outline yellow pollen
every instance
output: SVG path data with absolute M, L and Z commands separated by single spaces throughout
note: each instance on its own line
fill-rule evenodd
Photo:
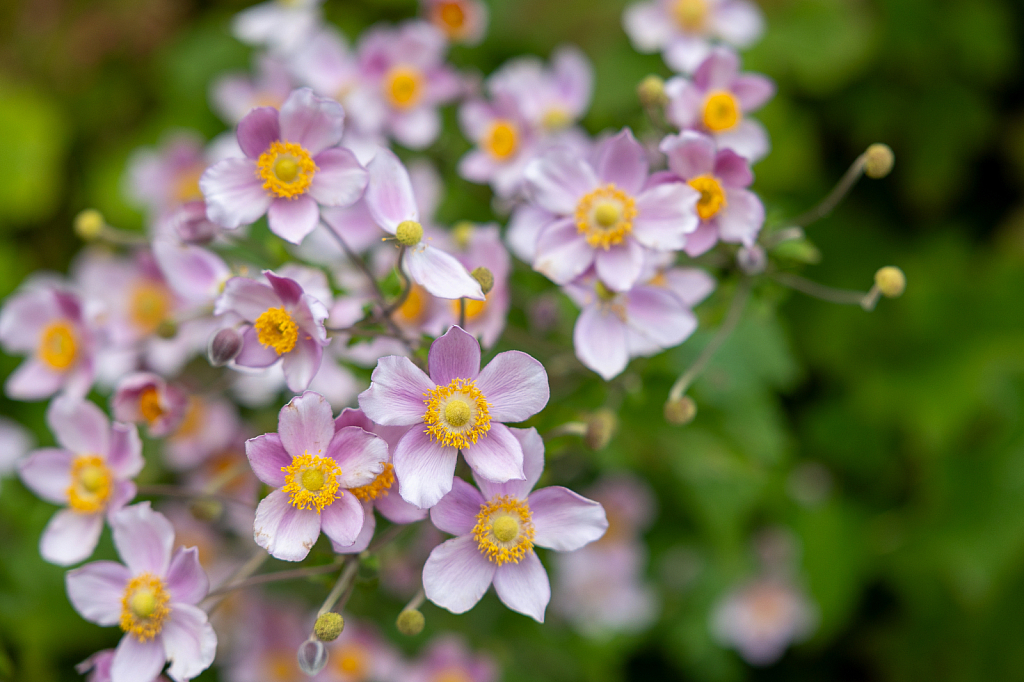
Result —
M 107 467 L 103 458 L 97 455 L 86 454 L 77 456 L 73 461 L 70 473 L 71 483 L 67 490 L 69 506 L 75 512 L 86 514 L 93 514 L 103 510 L 112 492 L 113 476 L 111 470 Z
M 391 69 L 385 77 L 385 94 L 393 107 L 400 109 L 408 109 L 416 105 L 422 97 L 422 74 L 416 69 L 408 67 L 396 66 Z
M 482 145 L 496 160 L 504 160 L 515 154 L 518 148 L 518 134 L 516 126 L 512 121 L 497 118 L 491 125 L 484 137 Z
M 156 421 L 165 413 L 161 406 L 159 392 L 155 387 L 150 386 L 144 389 L 139 396 L 139 410 L 144 419 L 151 423 Z
M 397 316 L 403 321 L 410 323 L 415 323 L 420 321 L 427 305 L 429 294 L 419 285 L 413 284 L 405 300 L 399 308 L 395 311 Z
M 484 396 L 472 380 L 458 378 L 453 380 L 446 386 L 439 386 L 424 395 L 427 408 L 423 418 L 426 430 L 435 441 L 447 446 L 466 450 L 490 429 L 489 404 Z
M 391 488 L 395 481 L 394 468 L 392 464 L 386 463 L 381 474 L 379 474 L 373 482 L 365 486 L 349 489 L 360 501 L 371 501 L 388 495 Z
M 599 247 L 608 250 L 613 245 L 619 244 L 632 231 L 632 222 L 637 214 L 634 199 L 613 184 L 608 184 L 585 195 L 578 203 L 575 215 L 578 231 L 586 236 L 587 242 L 595 248 Z
M 300 144 L 276 141 L 257 159 L 257 175 L 264 180 L 263 189 L 275 196 L 291 199 L 301 195 L 307 191 L 318 168 L 308 152 Z
M 549 130 L 559 130 L 566 127 L 572 123 L 572 118 L 566 110 L 558 107 L 554 107 L 545 112 L 542 122 L 543 126 Z
M 713 217 L 726 206 L 726 200 L 725 193 L 719 182 L 713 177 L 709 175 L 703 175 L 694 178 L 687 183 L 701 194 L 697 204 L 697 211 L 701 219 L 706 221 Z
M 147 571 L 135 577 L 127 584 L 122 600 L 122 613 L 120 619 L 120 626 L 122 630 L 132 635 L 140 642 L 148 641 L 161 632 L 163 624 L 171 612 L 167 605 L 169 595 L 162 580 Z
M 294 458 L 291 464 L 281 469 L 286 475 L 283 491 L 289 493 L 292 506 L 299 509 L 314 509 L 319 513 L 327 506 L 333 503 L 336 498 L 342 496 L 344 492 L 339 492 L 339 484 L 338 477 L 343 473 L 332 458 L 306 454 Z
M 500 566 L 506 563 L 517 563 L 528 553 L 532 551 L 535 531 L 532 521 L 532 515 L 527 501 L 516 499 L 510 496 L 499 496 L 482 505 L 472 532 L 480 550 L 492 562 Z
M 159 282 L 148 280 L 143 280 L 135 286 L 130 301 L 130 317 L 141 332 L 148 335 L 154 332 L 166 318 L 171 306 L 171 296 L 166 286 Z
M 77 345 L 73 325 L 66 321 L 61 320 L 51 323 L 44 328 L 40 336 L 37 353 L 41 360 L 55 370 L 66 370 L 74 363 L 77 353 Z
M 473 299 L 465 299 L 465 316 L 467 321 L 473 320 L 483 314 L 487 306 L 487 300 L 481 301 Z M 453 313 L 457 316 L 461 314 L 460 300 L 453 300 L 451 303 Z
M 681 29 L 688 32 L 696 32 L 701 30 L 705 25 L 709 11 L 707 0 L 676 0 L 672 8 L 673 15 Z
M 465 34 L 466 24 L 466 18 L 462 3 L 457 1 L 452 1 L 442 2 L 435 5 L 431 14 L 432 21 L 437 27 L 441 29 L 451 38 L 457 38 L 461 37 Z
M 259 316 L 253 325 L 256 330 L 259 343 L 265 347 L 272 347 L 278 355 L 290 352 L 294 347 L 298 339 L 298 327 L 288 312 L 283 308 L 270 308 Z
M 710 94 L 707 98 L 704 105 L 703 120 L 705 127 L 714 132 L 720 132 L 731 129 L 739 123 L 741 116 L 738 100 L 731 92 L 720 91 Z
M 417 245 L 423 238 L 423 229 L 421 224 L 412 220 L 404 220 L 396 226 L 395 238 L 401 244 L 405 246 L 410 247 Z

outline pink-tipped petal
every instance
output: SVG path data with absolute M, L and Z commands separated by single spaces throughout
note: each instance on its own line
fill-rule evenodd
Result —
M 209 590 L 209 580 L 199 561 L 199 552 L 197 547 L 186 548 L 180 546 L 172 557 L 166 577 L 166 583 L 173 603 L 196 604 L 206 596 Z
M 690 336 L 696 328 L 697 321 L 694 315 L 677 296 L 665 289 L 654 287 L 638 287 L 635 291 L 631 292 L 626 311 L 631 331 L 638 333 L 647 340 L 652 342 L 660 348 L 669 348 L 677 345 Z
M 122 600 L 127 584 L 132 576 L 128 568 L 121 564 L 111 561 L 97 561 L 68 572 L 65 580 L 68 597 L 73 606 L 85 619 L 102 626 L 110 626 L 118 623 L 122 612 Z
M 83 514 L 70 509 L 66 509 L 57 512 L 51 519 L 44 530 L 40 540 L 40 554 L 48 562 L 62 566 L 69 566 L 80 562 L 90 557 L 95 549 L 104 525 L 103 513 Z
M 737 126 L 716 136 L 720 149 L 730 149 L 753 163 L 764 157 L 770 151 L 770 143 L 767 131 L 760 122 L 745 117 Z
M 378 424 L 390 426 L 405 426 L 421 423 L 426 409 L 423 395 L 433 390 L 437 385 L 405 356 L 387 356 L 380 359 L 371 376 L 371 386 L 359 396 L 359 404 L 366 416 Z
M 400 492 L 400 484 L 396 483 L 391 488 L 386 495 L 377 498 L 374 502 L 375 508 L 390 522 L 398 524 L 407 524 L 422 520 L 430 513 L 409 503 L 402 498 Z
M 475 475 L 499 483 L 511 480 L 525 480 L 522 449 L 519 442 L 503 424 L 492 422 L 488 432 L 463 451 L 463 455 Z
M 457 476 L 453 481 L 452 489 L 435 505 L 430 510 L 431 523 L 440 530 L 453 535 L 468 535 L 476 523 L 476 518 L 485 502 L 484 498 L 476 488 Z
M 368 182 L 368 173 L 358 161 L 353 153 L 347 149 L 338 147 L 326 150 L 320 153 L 315 159 L 318 168 L 308 190 L 309 195 L 322 206 L 339 207 L 349 206 L 357 201 L 363 194 Z
M 22 482 L 39 497 L 48 502 L 55 504 L 66 504 L 68 500 L 67 491 L 71 484 L 70 471 L 74 458 L 74 454 L 66 450 L 54 448 L 45 448 L 34 451 L 25 459 L 19 463 L 19 472 Z
M 621 373 L 628 363 L 629 358 L 624 325 L 614 312 L 595 306 L 589 306 L 582 311 L 574 328 L 574 345 L 577 356 L 584 365 L 598 373 L 607 381 Z
M 208 219 L 218 225 L 230 229 L 253 223 L 266 213 L 273 200 L 273 195 L 264 189 L 252 160 L 244 158 L 228 158 L 219 162 L 205 171 L 200 180 L 200 188 L 205 199 Z
M 235 277 L 226 282 L 223 293 L 217 301 L 214 312 L 218 315 L 233 311 L 249 322 L 254 322 L 269 309 L 283 307 L 284 303 L 271 286 L 245 277 Z
M 753 181 L 753 175 L 748 161 L 732 150 L 724 149 L 718 155 L 715 162 L 714 173 L 727 188 L 743 188 L 749 186 Z
M 275 490 L 261 501 L 257 509 L 254 524 L 254 539 L 257 544 L 265 549 L 276 558 L 287 561 L 300 561 L 306 557 L 319 536 L 321 528 L 321 517 L 316 511 L 307 509 L 301 510 L 291 506 L 290 495 L 280 490 Z
M 35 401 L 49 397 L 58 391 L 64 386 L 67 374 L 63 372 L 56 372 L 47 365 L 31 357 L 23 363 L 10 375 L 5 383 L 4 390 L 8 397 L 15 400 L 28 401 Z M 80 393 L 84 394 L 88 389 L 84 390 Z
M 359 535 L 364 523 L 364 510 L 363 506 L 355 495 L 349 492 L 343 492 L 331 505 L 324 507 L 321 513 L 321 529 L 335 545 L 343 547 L 353 544 Z
M 440 499 L 451 490 L 458 451 L 433 440 L 420 428 L 413 428 L 399 442 L 393 454 L 395 474 L 401 484 L 400 493 L 406 501 L 422 509 L 427 509 L 437 504 Z
M 535 247 L 534 269 L 546 276 L 557 284 L 567 284 L 578 277 L 590 267 L 594 259 L 594 249 L 587 241 L 584 235 L 580 234 L 574 219 L 567 218 L 548 224 L 538 235 Z
M 716 217 L 721 241 L 736 243 L 753 244 L 765 220 L 765 212 L 763 204 L 755 193 L 742 189 L 733 189 L 728 192 L 728 206 Z
M 639 192 L 647 178 L 648 172 L 648 163 L 645 151 L 627 127 L 603 143 L 598 150 L 596 164 L 597 175 L 602 183 L 611 183 L 631 196 Z
M 430 246 L 424 246 L 407 252 L 405 262 L 411 278 L 422 286 L 431 294 L 439 298 L 450 299 L 467 298 L 477 300 L 486 300 L 479 284 L 455 257 L 437 248 Z
M 279 123 L 279 111 L 273 107 L 259 107 L 253 109 L 239 122 L 236 133 L 239 146 L 244 154 L 250 159 L 257 160 L 273 143 L 282 138 Z
M 739 63 L 739 57 L 732 51 L 723 47 L 715 48 L 695 72 L 693 78 L 694 84 L 704 92 L 729 89 L 738 73 Z
M 534 541 L 536 545 L 560 551 L 574 551 L 602 537 L 607 529 L 608 524 L 604 509 L 601 504 L 583 497 L 563 487 L 549 487 L 537 491 L 529 496 L 529 505 L 535 530 Z
M 398 158 L 391 150 L 381 149 L 367 166 L 369 177 L 365 195 L 366 204 L 375 222 L 387 232 L 394 234 L 399 223 L 407 220 L 418 221 L 419 215 L 410 179 L 407 171 Z
M 596 272 L 603 283 L 610 289 L 617 292 L 626 292 L 635 285 L 642 271 L 646 254 L 646 249 L 635 240 L 631 239 L 605 250 L 601 249 L 596 250 L 595 260 Z
M 276 363 L 281 357 L 273 347 L 264 345 L 259 342 L 258 334 L 253 327 L 248 327 L 242 334 L 242 349 L 232 362 L 239 367 L 263 368 L 268 367 Z
M 383 439 L 356 426 L 351 426 L 338 429 L 326 453 L 335 460 L 343 472 L 339 480 L 342 488 L 355 488 L 370 484 L 384 471 L 384 465 L 389 459 L 388 445 Z
M 698 229 L 699 221 L 696 205 L 700 198 L 700 193 L 686 183 L 666 183 L 648 189 L 639 196 L 636 203 L 638 214 L 633 225 L 633 235 L 636 241 L 648 248 L 659 251 L 679 250 L 684 247 L 689 234 Z
M 268 211 L 268 223 L 271 231 L 280 237 L 294 244 L 300 244 L 306 236 L 314 230 L 319 223 L 319 208 L 316 201 L 310 195 L 302 195 L 291 199 L 278 197 L 273 200 Z
M 245 449 L 251 468 L 259 480 L 272 487 L 282 487 L 285 482 L 285 475 L 281 469 L 291 464 L 293 458 L 285 449 L 278 433 L 269 433 L 247 440 L 245 444 Z
M 572 152 L 566 149 L 558 148 L 531 162 L 524 170 L 524 175 L 534 201 L 543 208 L 557 215 L 574 215 L 579 200 L 599 184 L 598 178 L 591 166 Z
M 433 549 L 424 566 L 423 573 L 423 584 L 425 595 L 431 602 L 456 614 L 464 613 L 477 604 L 489 587 L 495 575 L 496 564 L 492 563 L 480 551 L 476 541 L 469 534 L 446 541 Z
M 635 3 L 628 6 L 623 15 L 623 26 L 635 49 L 641 52 L 648 53 L 657 51 L 667 44 L 672 34 L 672 22 L 666 21 L 665 13 L 656 1 Z
M 520 422 L 540 412 L 549 400 L 550 392 L 547 374 L 542 364 L 531 356 L 520 351 L 506 351 L 495 356 L 489 364 L 480 371 L 476 384 L 486 398 L 490 406 L 489 413 L 492 420 L 498 422 Z
M 324 524 L 324 531 L 328 536 L 331 541 L 332 548 L 336 553 L 345 554 L 357 554 L 367 549 L 372 539 L 376 529 L 376 518 L 373 512 L 374 507 L 372 502 L 367 502 L 361 503 L 363 514 L 363 523 L 354 541 L 346 545 L 342 545 L 335 541 L 326 530 L 326 521 Z
M 293 457 L 298 457 L 304 454 L 323 456 L 329 451 L 329 447 L 335 433 L 332 409 L 328 401 L 321 395 L 307 390 L 301 395 L 294 398 L 282 408 L 279 414 L 279 433 L 281 442 L 285 450 Z
M 110 671 L 110 682 L 153 682 L 164 666 L 166 659 L 162 638 L 158 637 L 142 642 L 130 634 L 124 634 L 115 652 Z
M 52 401 L 47 411 L 47 422 L 58 443 L 74 453 L 79 454 L 87 453 L 100 455 L 105 457 L 109 449 L 109 423 L 105 414 L 94 402 L 65 396 L 61 396 Z
M 475 379 L 480 371 L 480 345 L 476 338 L 457 326 L 452 326 L 446 333 L 434 341 L 429 349 L 428 367 L 431 380 L 439 386 L 446 386 L 455 378 Z
M 757 74 L 744 74 L 737 77 L 732 87 L 732 91 L 739 101 L 741 109 L 745 112 L 749 112 L 757 110 L 770 100 L 775 94 L 775 84 L 770 78 Z
M 343 135 L 345 113 L 341 105 L 332 99 L 317 97 L 310 88 L 300 88 L 293 91 L 281 106 L 280 115 L 280 124 L 281 138 L 286 141 L 299 144 L 312 156 L 317 156 L 323 151 L 340 143 Z
M 696 131 L 684 131 L 678 135 L 670 135 L 663 139 L 659 147 L 662 152 L 666 154 L 669 168 L 673 172 L 683 180 L 687 181 L 698 176 L 711 173 L 715 169 L 716 153 L 716 145 L 714 139 L 707 135 Z
M 536 484 L 543 472 L 544 464 L 544 443 L 536 429 L 532 427 L 528 429 L 508 429 L 519 442 L 523 452 L 523 471 L 526 479 L 520 480 L 513 479 L 502 483 L 497 483 L 478 476 L 473 476 L 476 482 L 484 496 L 488 499 L 504 495 L 510 496 L 516 499 L 526 499 L 532 489 Z
M 167 671 L 167 675 L 176 682 L 186 682 L 197 676 L 212 664 L 216 655 L 217 638 L 204 610 L 194 606 L 175 603 L 170 616 L 160 633 L 165 657 L 171 664 Z
M 119 478 L 126 479 L 135 477 L 142 469 L 145 463 L 142 453 L 142 446 L 137 427 L 133 424 L 114 423 L 111 427 L 110 434 L 110 448 L 107 463 Z
M 146 572 L 163 577 L 166 573 L 169 565 L 175 535 L 173 527 L 169 520 L 161 514 L 151 509 L 149 502 L 144 502 L 122 509 L 110 519 L 113 535 L 114 543 L 119 555 L 134 575 Z
M 551 597 L 549 580 L 546 572 L 535 552 L 530 551 L 517 563 L 508 563 L 498 568 L 493 579 L 495 590 L 502 602 L 510 609 L 531 617 L 540 623 L 544 623 L 544 614 Z

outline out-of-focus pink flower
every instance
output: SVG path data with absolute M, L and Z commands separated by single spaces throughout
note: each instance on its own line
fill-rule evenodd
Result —
M 237 410 L 231 402 L 219 398 L 196 395 L 191 395 L 183 417 L 176 431 L 165 440 L 165 453 L 167 462 L 172 469 L 191 469 L 215 453 L 228 448 L 239 428 L 239 419 Z
M 498 669 L 493 659 L 485 653 L 474 654 L 462 639 L 454 635 L 448 635 L 435 638 L 420 657 L 410 665 L 402 678 L 403 682 L 439 682 L 443 680 L 457 680 L 461 682 L 495 682 L 498 678 Z
M 180 131 L 168 136 L 156 149 L 146 148 L 136 151 L 128 163 L 126 182 L 126 191 L 130 199 L 146 208 L 150 215 L 154 217 L 188 202 L 202 201 L 202 194 L 199 188 L 199 179 L 209 163 L 204 151 L 204 143 L 199 134 L 192 131 Z
M 208 249 L 169 238 L 158 238 L 153 241 L 153 256 L 169 288 L 183 300 L 184 304 L 191 304 L 198 307 L 211 304 L 218 296 L 232 273 L 230 269 L 220 256 Z
M 631 474 L 621 472 L 604 476 L 586 491 L 588 497 L 601 503 L 607 513 L 608 529 L 600 543 L 629 542 L 636 540 L 640 532 L 646 529 L 654 519 L 655 498 L 649 485 L 643 479 Z
M 498 484 L 475 475 L 480 491 L 459 478 L 455 478 L 452 488 L 431 511 L 431 522 L 440 529 L 457 536 L 434 549 L 424 566 L 423 587 L 427 598 L 454 613 L 465 613 L 480 600 L 492 583 L 499 597 L 509 608 L 542 622 L 551 595 L 547 573 L 533 549 L 535 545 L 561 551 L 574 551 L 600 538 L 608 526 L 602 505 L 562 487 L 549 487 L 530 493 L 544 470 L 544 443 L 535 429 L 512 429 L 512 434 L 522 447 L 526 478 Z
M 758 40 L 763 33 L 764 21 L 762 14 L 755 4 L 746 0 L 650 0 L 630 5 L 624 12 L 623 25 L 635 48 L 642 52 L 661 51 L 666 62 L 672 69 L 684 73 L 692 73 L 708 55 L 715 40 L 721 40 L 737 48 L 748 47 Z
M 298 392 L 309 386 L 321 364 L 323 349 L 328 343 L 324 323 L 328 313 L 325 305 L 308 293 L 293 279 L 282 277 L 265 270 L 263 274 L 269 283 L 238 277 L 228 281 L 215 309 L 216 314 L 234 313 L 247 323 L 242 334 L 243 348 L 233 361 L 233 365 L 241 367 L 265 368 L 281 360 L 288 387 Z
M 598 146 L 593 165 L 587 159 L 559 148 L 545 154 L 528 165 L 525 172 L 528 187 L 535 203 L 553 217 L 538 232 L 533 267 L 560 285 L 568 284 L 594 265 L 598 277 L 607 288 L 616 292 L 626 292 L 638 281 L 648 253 L 677 250 L 684 247 L 687 235 L 697 229 L 698 219 L 695 207 L 700 197 L 698 192 L 684 183 L 659 184 L 648 187 L 648 162 L 643 148 L 627 128 Z
M 369 625 L 346 617 L 344 631 L 334 642 L 328 645 L 329 656 L 327 667 L 319 674 L 321 679 L 331 682 L 398 682 L 404 678 L 400 676 L 402 665 L 399 653 Z
M 180 386 L 167 383 L 161 376 L 147 372 L 138 372 L 127 375 L 120 380 L 111 401 L 111 405 L 114 418 L 121 422 L 132 423 L 146 423 L 149 434 L 154 437 L 162 437 L 174 431 L 185 417 L 189 401 L 188 395 Z
M 123 509 L 111 518 L 115 546 L 125 565 L 110 561 L 93 562 L 66 574 L 66 585 L 69 599 L 76 610 L 86 619 L 103 626 L 119 625 L 125 633 L 115 651 L 110 668 L 110 682 L 149 682 L 159 674 L 167 661 L 171 663 L 166 673 L 177 682 L 187 682 L 210 666 L 216 654 L 217 639 L 204 611 L 196 606 L 209 591 L 209 581 L 199 563 L 196 549 L 174 548 L 174 530 L 168 519 L 151 509 L 148 502 Z
M 253 109 L 259 107 L 281 107 L 295 86 L 286 64 L 278 58 L 270 55 L 262 55 L 255 62 L 255 76 L 245 72 L 225 74 L 214 81 L 210 89 L 210 100 L 212 109 L 227 123 L 231 125 L 237 124 Z
M 518 194 L 523 184 L 523 173 L 526 166 L 535 156 L 539 143 L 536 135 L 511 99 L 506 99 L 491 103 L 476 99 L 465 103 L 459 109 L 459 119 L 463 134 L 476 145 L 460 161 L 458 169 L 460 175 L 471 182 L 491 185 L 498 197 L 511 198 Z
M 30 432 L 18 423 L 5 417 L 0 417 L 0 478 L 14 470 L 17 463 L 31 448 L 34 440 Z
M 257 509 L 254 533 L 255 541 L 273 556 L 282 560 L 299 561 L 305 558 L 322 530 L 338 549 L 354 543 L 363 525 L 363 506 L 351 489 L 372 484 L 383 471 L 388 457 L 388 446 L 382 439 L 355 426 L 336 429 L 329 403 L 319 394 L 308 391 L 284 405 L 279 416 L 279 432 L 266 434 L 246 441 L 246 453 L 257 478 L 276 489 L 262 501 Z
M 500 353 L 481 371 L 479 341 L 456 325 L 431 345 L 428 361 L 429 377 L 406 357 L 390 356 L 380 360 L 371 377 L 371 386 L 358 397 L 361 410 L 375 423 L 386 426 L 412 426 L 394 449 L 395 472 L 401 484 L 400 493 L 405 500 L 423 509 L 431 507 L 451 490 L 457 457 L 460 450 L 473 471 L 487 480 L 501 482 L 524 479 L 522 447 L 504 422 L 520 422 L 539 412 L 547 403 L 549 396 L 547 375 L 541 363 L 523 352 L 515 351 Z
M 764 577 L 733 590 L 718 603 L 711 617 L 712 634 L 724 646 L 735 648 L 746 661 L 754 665 L 768 665 L 779 659 L 790 644 L 801 641 L 814 632 L 817 621 L 817 610 L 803 592 L 791 583 L 780 578 Z
M 486 5 L 479 0 L 422 0 L 421 5 L 426 18 L 452 42 L 473 46 L 479 44 L 485 36 L 488 22 L 488 11 Z
M 488 85 L 491 95 L 498 100 L 508 99 L 515 102 L 518 110 L 535 130 L 553 133 L 567 128 L 579 120 L 586 112 L 591 101 L 593 86 L 593 69 L 585 54 L 577 48 L 563 45 L 552 54 L 550 69 L 538 58 L 524 57 L 511 60 L 488 79 Z
M 739 57 L 727 48 L 714 48 L 695 71 L 692 80 L 676 76 L 665 83 L 665 91 L 669 99 L 666 114 L 671 123 L 683 130 L 694 129 L 711 135 L 720 149 L 730 149 L 753 163 L 765 156 L 769 150 L 768 134 L 760 123 L 746 115 L 760 108 L 774 95 L 775 87 L 771 80 L 759 74 L 739 73 Z
M 60 565 L 70 565 L 88 558 L 95 548 L 102 530 L 105 516 L 108 520 L 136 496 L 136 487 L 132 480 L 143 468 L 142 447 L 135 425 L 115 423 L 111 425 L 102 411 L 94 403 L 63 395 L 52 402 L 47 411 L 47 422 L 60 447 L 38 449 L 20 464 L 20 476 L 25 485 L 47 502 L 68 506 L 52 517 L 41 538 L 40 553 L 47 561 Z
M 199 181 L 207 203 L 207 214 L 210 220 L 228 229 L 251 223 L 266 213 L 271 231 L 292 243 L 299 243 L 319 224 L 319 206 L 347 206 L 358 200 L 366 186 L 367 174 L 351 151 L 339 146 L 342 137 L 345 112 L 337 102 L 318 97 L 307 87 L 292 92 L 279 110 L 273 107 L 262 107 L 251 110 L 238 125 L 237 138 L 246 158 L 227 158 L 208 169 Z
M 485 296 L 483 301 L 468 300 L 465 304 L 465 330 L 479 338 L 483 347 L 488 348 L 494 345 L 504 330 L 510 304 L 508 282 L 511 267 L 509 255 L 502 243 L 499 228 L 495 225 L 475 225 L 468 223 L 461 223 L 452 231 L 450 239 L 453 243 L 452 254 L 470 271 L 482 267 L 487 268 L 493 276 L 493 287 Z M 456 301 L 443 301 L 435 318 L 441 330 L 459 322 L 460 304 Z
M 241 41 L 251 45 L 268 47 L 273 53 L 287 56 L 303 45 L 321 25 L 322 19 L 321 5 L 324 0 L 271 0 L 246 9 L 235 16 L 232 25 L 232 33 Z
M 23 353 L 31 356 L 9 376 L 4 386 L 7 396 L 19 400 L 40 400 L 61 391 L 83 397 L 92 385 L 95 374 L 94 359 L 94 333 L 86 320 L 80 298 L 59 284 L 40 282 L 12 295 L 0 310 L 0 342 L 6 352 L 13 354 Z

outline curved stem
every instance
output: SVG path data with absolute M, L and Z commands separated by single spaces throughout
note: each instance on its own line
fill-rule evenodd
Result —
M 404 611 L 417 609 L 421 606 L 425 599 L 425 592 L 422 586 L 421 587 L 416 594 L 407 604 L 402 610 Z
M 219 588 L 209 594 L 207 598 L 218 596 L 237 590 L 246 589 L 256 586 L 281 581 L 297 579 L 319 575 L 335 571 L 345 563 L 346 559 L 342 558 L 329 564 L 275 572 L 255 576 L 239 582 Z
M 816 206 L 790 222 L 793 226 L 806 226 L 828 215 L 841 201 L 862 175 L 866 161 L 866 153 L 857 157 L 830 193 Z
M 320 608 L 318 612 L 318 616 L 331 611 L 343 593 L 353 581 L 359 564 L 358 558 L 351 559 Z
M 769 275 L 772 279 L 795 290 L 818 299 L 837 304 L 859 305 L 865 307 L 866 303 L 871 296 L 871 292 L 864 292 L 851 290 L 839 289 L 820 284 L 791 273 L 779 272 Z

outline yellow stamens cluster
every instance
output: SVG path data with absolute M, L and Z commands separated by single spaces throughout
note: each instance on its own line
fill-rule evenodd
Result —
M 369 672 L 369 655 L 365 648 L 354 642 L 349 642 L 338 647 L 332 655 L 337 656 L 336 668 L 346 680 L 353 680 L 357 681 L 366 679 Z
M 159 282 L 151 280 L 143 280 L 135 286 L 130 299 L 129 308 L 131 319 L 141 332 L 148 334 L 155 332 L 166 318 L 171 306 L 171 295 L 166 286 Z
M 721 132 L 735 127 L 740 122 L 741 114 L 739 102 L 731 92 L 719 91 L 709 95 L 705 101 L 703 115 L 703 122 L 706 128 L 714 132 Z
M 394 468 L 392 464 L 386 463 L 381 474 L 378 475 L 373 482 L 365 486 L 349 489 L 357 499 L 364 502 L 387 496 L 395 480 Z
M 696 32 L 704 28 L 709 12 L 709 8 L 706 0 L 676 0 L 672 7 L 672 13 L 679 26 L 683 31 L 690 32 Z
M 127 585 L 122 599 L 122 612 L 120 620 L 120 626 L 122 630 L 132 635 L 140 642 L 148 641 L 161 632 L 163 624 L 172 611 L 167 605 L 170 597 L 161 578 L 147 572 L 134 577 Z
M 692 178 L 688 183 L 691 187 L 698 191 L 701 195 L 696 207 L 701 220 L 708 220 L 715 216 L 719 211 L 726 207 L 726 198 L 724 190 L 718 180 L 708 174 Z
M 272 347 L 279 356 L 290 351 L 294 348 L 298 339 L 298 327 L 289 313 L 283 308 L 270 308 L 257 318 L 254 325 L 259 343 L 265 347 Z
M 68 321 L 58 320 L 47 325 L 41 333 L 37 353 L 39 358 L 53 369 L 59 371 L 68 369 L 75 361 L 77 354 L 77 345 L 74 327 Z
M 518 148 L 518 133 L 516 125 L 511 121 L 503 119 L 496 119 L 491 124 L 482 141 L 482 145 L 496 160 L 505 160 L 514 154 Z
M 385 95 L 393 107 L 400 109 L 409 109 L 416 105 L 422 97 L 423 83 L 423 77 L 419 70 L 410 67 L 396 66 L 391 69 L 385 77 Z
M 142 390 L 138 400 L 140 413 L 146 421 L 152 423 L 162 417 L 164 413 L 161 403 L 159 392 L 156 387 L 150 386 Z
M 458 378 L 453 380 L 446 386 L 439 386 L 424 395 L 427 408 L 423 418 L 427 431 L 435 441 L 447 446 L 466 450 L 490 429 L 489 404 L 485 397 L 472 380 Z
M 621 243 L 632 230 L 632 222 L 637 214 L 634 199 L 610 183 L 587 194 L 578 203 L 575 215 L 578 231 L 586 236 L 587 242 L 592 246 L 608 250 L 612 246 Z
M 291 199 L 303 194 L 307 191 L 318 168 L 308 152 L 300 144 L 276 141 L 257 159 L 257 175 L 264 180 L 263 189 L 278 197 Z
M 499 496 L 482 505 L 477 516 L 477 522 L 472 531 L 473 537 L 477 542 L 481 553 L 485 554 L 490 561 L 500 566 L 506 563 L 518 563 L 528 552 L 532 551 L 535 531 L 532 521 L 532 515 L 527 500 L 519 500 L 510 496 Z
M 332 458 L 306 454 L 294 458 L 291 464 L 281 469 L 286 475 L 283 491 L 289 493 L 292 506 L 299 509 L 314 509 L 319 513 L 344 493 L 339 491 L 338 477 L 343 473 Z
M 103 458 L 97 455 L 86 454 L 77 456 L 73 461 L 70 473 L 71 483 L 67 490 L 69 506 L 73 511 L 85 514 L 96 513 L 103 510 L 112 492 L 113 476 L 111 470 L 107 467 Z
M 435 4 L 431 13 L 432 23 L 446 33 L 449 38 L 461 38 L 466 32 L 466 14 L 461 2 L 457 0 L 451 0 Z

